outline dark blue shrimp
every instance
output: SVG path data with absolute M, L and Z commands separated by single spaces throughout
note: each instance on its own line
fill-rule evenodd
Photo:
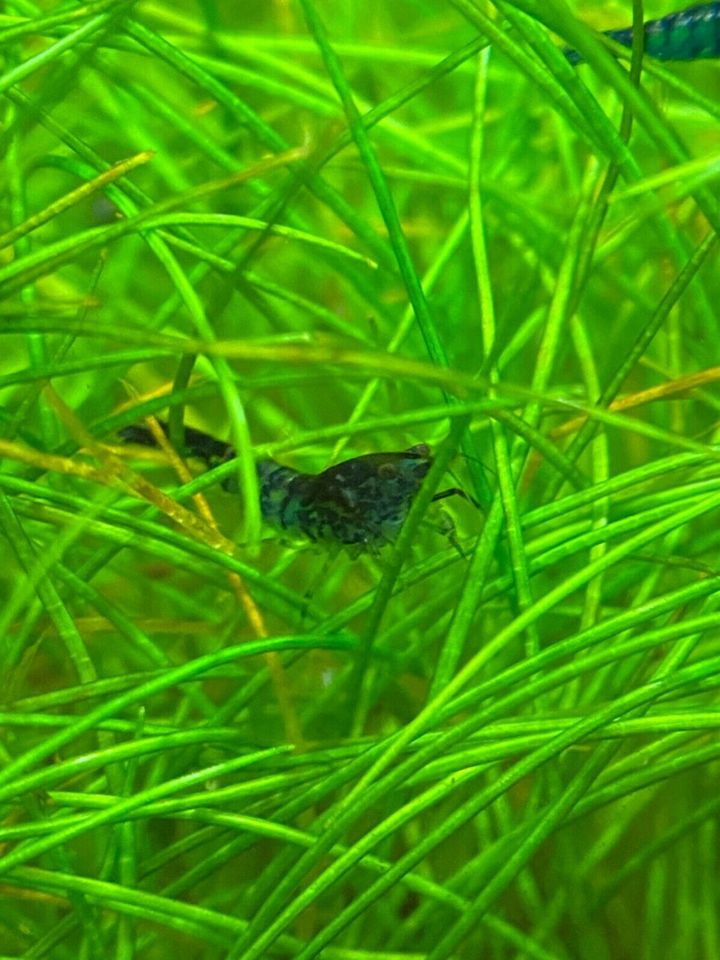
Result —
M 362 455 L 330 467 L 316 475 L 303 473 L 270 460 L 257 463 L 261 512 L 266 521 L 290 532 L 300 534 L 311 540 L 346 545 L 355 553 L 365 549 L 376 549 L 396 539 L 417 493 L 432 463 L 430 448 L 423 443 L 403 451 Z M 236 456 L 233 447 L 192 428 L 185 428 L 183 454 L 198 457 L 213 467 Z M 118 432 L 125 441 L 153 447 L 158 446 L 151 431 L 143 425 L 132 425 Z M 437 493 L 432 500 L 439 500 L 454 495 L 467 496 L 461 489 L 453 488 Z M 231 475 L 221 485 L 230 492 L 237 492 L 237 480 Z M 160 424 L 167 434 L 168 427 Z
M 274 498 L 262 497 L 263 509 L 267 519 L 288 530 L 301 532 L 312 540 L 343 543 L 354 548 L 377 547 L 396 538 L 407 516 L 411 503 L 431 465 L 430 448 L 422 444 L 401 452 L 370 454 L 353 458 L 331 467 L 316 475 L 304 474 L 286 475 L 287 468 L 260 463 L 261 488 L 273 483 L 280 473 Z
M 645 23 L 645 53 L 659 60 L 690 60 L 720 57 L 720 1 L 697 5 Z M 605 35 L 624 46 L 632 47 L 632 27 L 604 31 Z M 568 60 L 574 64 L 582 62 L 583 56 L 574 50 L 565 50 Z

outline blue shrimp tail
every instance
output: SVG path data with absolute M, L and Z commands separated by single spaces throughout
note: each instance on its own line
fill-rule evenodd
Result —
M 227 443 L 220 441 L 201 431 L 191 427 L 185 426 L 183 436 L 184 448 L 179 452 L 185 456 L 192 456 L 202 460 L 209 466 L 215 466 L 219 463 L 232 458 L 235 454 L 234 449 Z M 148 427 L 140 424 L 133 424 L 118 431 L 120 438 L 125 442 L 156 448 L 158 447 L 155 437 Z M 169 436 L 169 429 L 168 424 L 162 421 L 157 421 L 165 434 Z
M 700 4 L 655 20 L 644 23 L 645 39 L 645 53 L 659 60 L 672 61 L 687 61 L 720 57 L 720 1 Z M 603 31 L 605 35 L 623 46 L 632 47 L 633 27 Z M 565 54 L 569 62 L 574 65 L 583 62 L 583 56 L 576 50 L 566 49 Z

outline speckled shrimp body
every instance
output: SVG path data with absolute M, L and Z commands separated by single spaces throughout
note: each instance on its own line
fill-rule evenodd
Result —
M 423 443 L 403 451 L 362 455 L 330 467 L 318 474 L 306 474 L 268 459 L 257 463 L 261 513 L 267 522 L 291 533 L 298 534 L 315 541 L 345 545 L 355 553 L 367 549 L 375 550 L 396 538 L 406 518 L 412 503 L 432 462 L 430 448 Z M 235 456 L 234 448 L 192 428 L 185 428 L 183 453 L 200 458 L 213 467 Z M 158 446 L 151 431 L 143 425 L 133 425 L 120 431 L 120 436 L 125 441 L 153 447 Z M 228 492 L 237 492 L 237 481 L 233 475 L 221 483 Z M 454 488 L 434 495 L 438 499 L 463 492 Z M 160 425 L 167 434 L 167 425 Z
M 396 538 L 407 516 L 411 503 L 432 463 L 428 446 L 419 445 L 406 451 L 363 455 L 343 462 L 316 475 L 300 474 L 288 478 L 284 498 L 273 498 L 269 520 L 288 530 L 295 530 L 316 541 L 336 542 L 358 548 L 375 548 Z M 272 483 L 278 478 L 278 471 L 261 464 L 262 473 Z

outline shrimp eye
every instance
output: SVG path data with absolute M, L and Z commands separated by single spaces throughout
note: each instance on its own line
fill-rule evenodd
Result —
M 396 464 L 387 462 L 382 464 L 378 468 L 378 475 L 380 479 L 392 479 L 398 476 L 399 472 Z

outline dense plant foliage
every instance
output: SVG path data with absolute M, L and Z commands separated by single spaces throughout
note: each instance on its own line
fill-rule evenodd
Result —
M 667 3 L 536 0 L 242 0 L 99 0 L 90 3 L 8 0 L 0 19 L 2 118 L 0 441 L 1 874 L 0 956 L 36 958 L 362 960 L 700 958 L 718 956 L 718 604 L 720 278 L 717 269 L 720 60 L 666 65 L 601 40 L 596 32 L 672 12 Z M 255 462 L 271 459 L 309 474 L 360 455 L 404 450 L 428 443 L 434 459 L 396 541 L 355 551 L 262 522 Z M 238 459 L 208 465 L 177 455 L 184 422 L 233 445 Z M 117 431 L 137 422 L 156 432 L 158 450 L 123 445 Z M 432 500 L 437 491 L 460 486 L 472 499 Z M 576 48 L 586 63 L 573 67 L 562 48 Z M 167 444 L 153 416 L 170 423 Z

